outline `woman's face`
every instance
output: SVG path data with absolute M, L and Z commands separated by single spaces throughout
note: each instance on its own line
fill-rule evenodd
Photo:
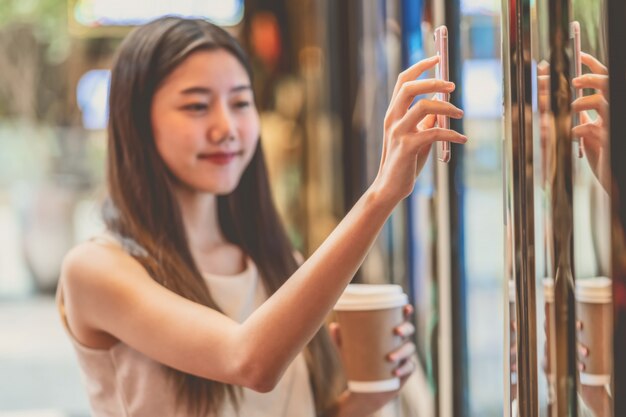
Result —
M 256 148 L 259 136 L 259 117 L 256 109 L 250 80 L 245 69 L 232 54 L 222 49 L 208 51 L 199 51 L 192 54 L 168 75 L 156 92 L 151 105 L 151 120 L 157 150 L 168 168 L 182 186 L 196 191 L 221 195 L 230 193 L 235 189 Z

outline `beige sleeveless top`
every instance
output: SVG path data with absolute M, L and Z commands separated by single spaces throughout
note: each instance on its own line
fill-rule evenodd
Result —
M 76 340 L 68 326 L 64 311 L 62 292 L 59 291 L 58 304 L 63 323 L 76 351 L 84 385 L 87 391 L 94 417 L 188 417 L 176 408 L 175 390 L 164 366 L 121 342 L 105 350 L 86 347 Z M 309 376 L 304 357 L 301 352 L 290 365 L 274 390 L 268 393 L 260 393 L 244 388 L 240 401 L 240 409 L 238 415 L 230 403 L 226 402 L 218 417 L 315 417 L 314 401 L 309 381 Z M 246 270 L 240 274 L 232 276 L 223 276 L 204 274 L 205 279 L 214 298 L 224 313 L 238 322 L 243 322 L 267 297 L 255 265 L 248 257 Z

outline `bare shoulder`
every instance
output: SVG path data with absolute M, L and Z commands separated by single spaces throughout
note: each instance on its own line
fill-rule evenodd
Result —
M 64 257 L 58 291 L 63 304 L 67 323 L 75 337 L 84 345 L 95 348 L 107 348 L 116 341 L 111 334 L 106 318 L 113 316 L 112 312 L 126 309 L 137 301 L 137 298 L 142 296 L 146 288 L 157 286 L 140 263 L 122 249 L 119 245 L 92 241 L 87 241 L 76 246 Z
M 139 276 L 144 275 L 147 277 L 147 273 L 140 263 L 122 249 L 120 245 L 112 242 L 103 243 L 96 241 L 86 241 L 76 246 L 68 252 L 63 261 L 61 277 L 65 286 L 84 285 L 93 285 L 97 286 L 102 285 L 113 284 L 120 271 L 124 270 L 128 270 L 136 273 L 140 272 Z

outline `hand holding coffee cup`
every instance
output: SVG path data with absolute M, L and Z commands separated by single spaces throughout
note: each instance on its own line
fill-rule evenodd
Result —
M 612 354 L 612 306 L 611 301 L 612 291 L 611 280 L 605 277 L 589 279 L 576 280 L 576 306 L 578 342 L 580 381 L 581 385 L 594 386 L 605 386 L 610 384 L 612 368 L 611 358 Z
M 413 371 L 415 365 L 410 359 L 415 352 L 415 345 L 407 340 L 414 332 L 414 326 L 405 320 L 413 312 L 412 307 L 407 304 L 408 298 L 399 285 L 384 285 L 350 284 L 334 308 L 337 322 L 331 325 L 331 331 L 339 347 L 348 381 L 348 387 L 351 392 L 362 393 L 375 393 L 395 391 L 399 389 L 402 383 Z

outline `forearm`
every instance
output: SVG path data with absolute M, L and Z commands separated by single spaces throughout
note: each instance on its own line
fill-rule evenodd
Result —
M 326 240 L 275 294 L 244 322 L 241 329 L 245 342 L 255 351 L 249 353 L 257 358 L 262 358 L 267 369 L 274 370 L 280 374 L 297 354 L 301 351 L 318 330 L 329 312 L 358 269 L 393 208 L 393 204 L 388 203 L 376 193 L 369 191 L 357 202 L 353 208 Z

